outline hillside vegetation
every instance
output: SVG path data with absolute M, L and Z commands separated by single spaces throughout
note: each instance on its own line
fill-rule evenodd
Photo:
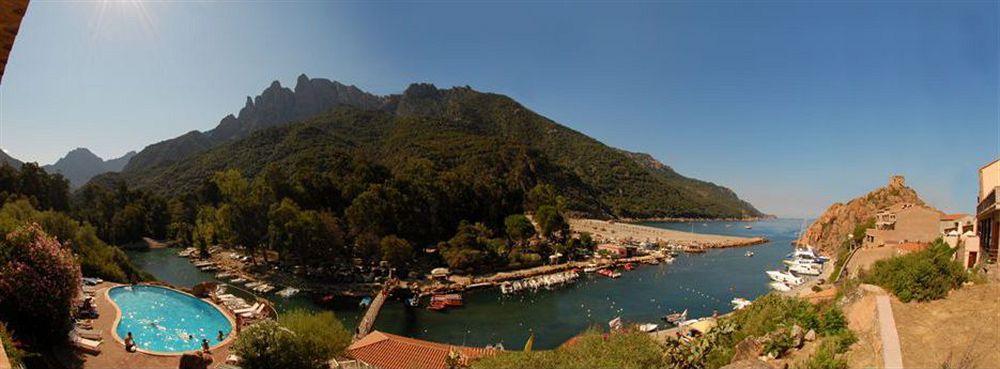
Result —
M 592 216 L 640 218 L 663 217 L 754 217 L 762 214 L 725 187 L 684 177 L 646 155 L 620 151 L 539 115 L 505 96 L 478 92 L 469 88 L 437 89 L 432 84 L 411 85 L 402 95 L 393 95 L 381 100 L 365 99 L 363 107 L 341 102 L 329 112 L 296 123 L 281 125 L 270 123 L 257 130 L 244 129 L 245 139 L 240 135 L 223 143 L 207 138 L 207 134 L 189 133 L 183 141 L 157 144 L 137 155 L 120 177 L 132 186 L 171 196 L 192 192 L 216 171 L 234 168 L 251 177 L 261 172 L 266 165 L 272 163 L 286 167 L 309 167 L 318 172 L 334 171 L 348 161 L 367 161 L 384 166 L 395 174 L 419 167 L 434 177 L 453 177 L 459 181 L 493 187 L 512 202 L 539 182 L 555 185 L 567 200 L 567 210 Z M 281 86 L 272 86 L 266 96 L 295 96 L 270 91 Z M 384 104 L 375 110 L 371 105 L 382 100 Z M 165 151 L 157 159 L 152 151 Z

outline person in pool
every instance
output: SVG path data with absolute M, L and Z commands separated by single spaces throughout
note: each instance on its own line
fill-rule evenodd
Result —
M 134 352 L 135 350 L 134 338 L 133 337 L 132 332 L 127 332 L 127 335 L 124 341 L 125 343 L 125 347 L 127 352 Z
M 203 352 L 211 354 L 210 353 L 209 343 L 207 339 L 203 339 L 202 342 L 202 348 Z
M 225 336 L 222 330 L 218 331 L 217 340 L 221 342 L 222 341 L 224 340 Z

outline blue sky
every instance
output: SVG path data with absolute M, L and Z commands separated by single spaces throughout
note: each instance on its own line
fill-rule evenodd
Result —
M 431 82 L 441 87 L 461 85 L 509 95 L 535 111 L 616 147 L 649 153 L 686 175 L 726 185 L 766 212 L 787 216 L 817 215 L 833 201 L 844 201 L 885 183 L 890 174 L 899 173 L 932 204 L 946 211 L 970 211 L 975 207 L 976 169 L 1000 153 L 1000 35 L 998 2 L 813 2 L 525 3 L 370 3 L 366 2 L 216 3 L 164 2 L 54 3 L 37 1 L 30 5 L 0 87 L 0 147 L 19 159 L 51 163 L 75 147 L 87 147 L 106 159 L 191 130 L 208 130 L 275 79 L 292 86 L 298 73 L 338 80 L 378 94 L 398 93 L 411 82 Z

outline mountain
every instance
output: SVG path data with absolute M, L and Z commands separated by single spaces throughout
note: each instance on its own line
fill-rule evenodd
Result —
M 16 168 L 20 168 L 20 167 L 23 163 L 20 161 L 10 156 L 5 152 L 2 150 L 0 150 L 0 163 L 6 163 Z
M 137 154 L 133 151 L 128 153 L 121 157 L 106 161 L 85 148 L 78 148 L 71 151 L 65 156 L 53 164 L 44 166 L 43 169 L 50 173 L 57 173 L 61 174 L 70 181 L 71 187 L 76 188 L 81 186 L 86 183 L 93 177 L 99 174 L 110 172 L 116 172 L 121 171 L 128 161 Z
M 193 191 L 215 171 L 234 167 L 253 177 L 271 163 L 287 169 L 303 165 L 321 171 L 340 167 L 343 160 L 364 160 L 383 165 L 393 172 L 409 170 L 414 166 L 429 167 L 435 177 L 450 176 L 477 183 L 499 183 L 525 192 L 536 183 L 552 183 L 567 200 L 567 209 L 590 216 L 641 218 L 666 217 L 755 217 L 763 214 L 737 196 L 730 189 L 682 176 L 648 155 L 620 151 L 533 112 L 508 97 L 461 87 L 441 90 L 430 84 L 412 84 L 401 94 L 379 97 L 327 80 L 309 79 L 301 76 L 293 92 L 275 82 L 258 97 L 249 101 L 237 117 L 227 116 L 214 131 L 191 133 L 150 146 L 135 156 L 118 177 L 132 185 L 172 196 Z M 326 112 L 306 119 L 297 118 L 322 111 Z
M 192 131 L 179 137 L 150 145 L 137 154 L 123 170 L 130 171 L 176 161 L 227 142 L 245 137 L 254 131 L 308 118 L 342 105 L 354 106 L 364 109 L 376 109 L 385 104 L 385 98 L 366 93 L 354 86 L 349 86 L 326 79 L 311 79 L 303 74 L 298 77 L 294 90 L 283 87 L 276 80 L 256 98 L 247 97 L 245 105 L 236 116 L 230 114 L 223 118 L 216 128 L 206 132 Z
M 857 226 L 872 220 L 879 211 L 897 204 L 910 203 L 920 205 L 926 205 L 915 190 L 905 185 L 905 179 L 901 176 L 891 176 L 888 185 L 874 190 L 863 196 L 853 199 L 846 203 L 834 203 L 804 231 L 797 243 L 810 245 L 821 251 L 829 253 L 836 249 L 844 242 Z

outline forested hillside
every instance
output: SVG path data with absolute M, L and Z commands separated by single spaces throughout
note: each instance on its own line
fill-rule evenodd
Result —
M 660 217 L 754 217 L 762 214 L 726 188 L 682 176 L 646 155 L 623 152 L 534 113 L 508 97 L 461 88 L 441 90 L 429 84 L 413 84 L 402 94 L 377 99 L 374 95 L 342 94 L 324 104 L 310 104 L 310 109 L 298 108 L 297 95 L 309 81 L 301 78 L 294 94 L 274 83 L 235 118 L 227 117 L 216 131 L 189 134 L 144 150 L 132 161 L 120 177 L 132 186 L 171 196 L 192 192 L 214 172 L 233 167 L 252 177 L 270 163 L 303 171 L 327 172 L 343 166 L 342 162 L 370 162 L 387 168 L 394 176 L 419 166 L 431 177 L 453 177 L 472 187 L 493 192 L 488 196 L 475 195 L 474 203 L 488 200 L 500 210 L 506 205 L 491 202 L 504 197 L 507 203 L 519 204 L 524 192 L 541 182 L 554 185 L 567 200 L 567 211 L 593 216 L 641 218 Z M 288 117 L 305 115 L 319 105 L 334 105 L 333 110 L 300 122 L 284 125 L 273 123 Z M 238 130 L 230 127 L 237 121 L 260 122 L 261 111 L 269 111 L 267 124 L 254 123 L 263 128 Z M 229 132 L 226 143 L 211 138 L 222 128 Z M 352 101 L 342 96 L 354 96 Z

